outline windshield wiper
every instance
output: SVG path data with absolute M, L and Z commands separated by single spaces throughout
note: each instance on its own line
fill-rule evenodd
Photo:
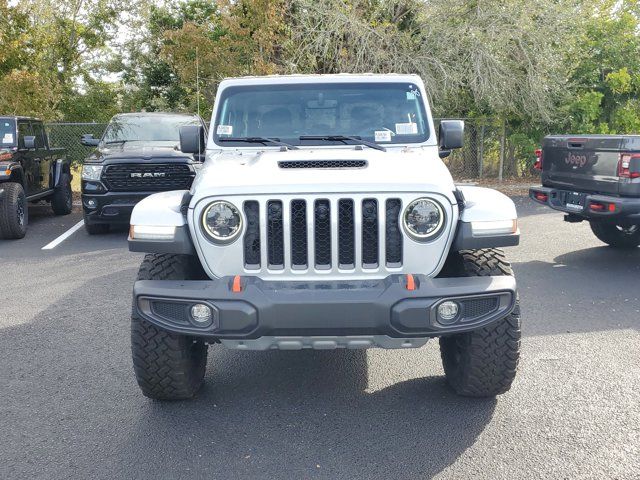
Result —
M 369 141 L 365 140 L 358 136 L 336 135 L 306 135 L 298 137 L 300 141 L 308 140 L 314 140 L 337 141 L 341 141 L 346 144 L 346 141 L 352 141 L 369 147 L 378 150 L 382 151 L 386 151 L 386 148 L 374 142 Z
M 277 138 L 257 137 L 219 137 L 218 140 L 222 142 L 237 142 L 256 143 L 260 143 L 264 145 L 268 143 L 276 145 L 283 146 L 291 150 L 295 150 L 299 148 L 298 147 L 281 141 Z
M 111 141 L 107 141 L 103 143 L 108 144 L 117 144 L 121 143 L 123 144 L 132 140 L 113 140 Z

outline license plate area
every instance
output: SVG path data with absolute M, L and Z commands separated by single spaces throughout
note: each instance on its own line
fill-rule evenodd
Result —
M 584 208 L 585 199 L 586 195 L 582 193 L 576 192 L 564 192 L 563 204 L 567 209 L 575 211 L 582 211 Z

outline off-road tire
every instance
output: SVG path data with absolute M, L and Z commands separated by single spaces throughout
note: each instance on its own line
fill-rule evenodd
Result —
M 591 221 L 590 224 L 592 231 L 598 239 L 614 248 L 625 249 L 633 249 L 640 245 L 640 225 L 630 225 L 625 228 L 612 223 L 605 222 Z
M 206 368 L 207 356 L 207 345 L 202 341 L 186 336 L 174 334 L 160 329 L 138 316 L 134 306 L 131 321 L 131 345 L 134 371 L 140 388 L 145 396 L 159 400 L 181 400 L 193 398 L 202 385 Z M 186 280 L 203 278 L 203 274 L 195 258 L 183 255 L 163 254 L 153 254 L 145 257 L 139 269 L 138 280 Z
M 474 397 L 492 397 L 508 391 L 515 377 L 519 358 L 521 332 L 520 325 L 520 307 L 517 299 L 515 308 L 509 315 L 482 328 L 469 332 L 440 338 L 440 348 L 443 365 L 448 384 L 460 395 Z M 502 251 L 497 249 L 459 251 L 460 276 L 484 276 L 513 275 L 510 265 L 506 260 Z
M 85 217 L 84 221 L 85 229 L 89 235 L 96 235 L 105 234 L 109 232 L 109 224 L 93 223 L 89 223 Z
M 73 206 L 73 197 L 71 185 L 71 179 L 69 174 L 63 173 L 60 178 L 58 186 L 55 188 L 53 196 L 51 198 L 51 206 L 55 215 L 67 215 L 71 213 Z
M 0 238 L 5 239 L 22 239 L 26 234 L 28 219 L 28 207 L 25 193 L 22 184 L 11 182 L 0 184 L 0 188 L 4 189 L 4 194 L 0 202 Z

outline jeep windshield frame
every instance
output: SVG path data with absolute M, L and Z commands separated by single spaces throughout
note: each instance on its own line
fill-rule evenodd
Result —
M 376 82 L 336 82 L 230 85 L 222 90 L 218 99 L 212 132 L 213 142 L 220 147 L 247 147 L 247 142 L 232 142 L 225 138 L 252 137 L 276 138 L 282 142 L 300 147 L 311 146 L 345 146 L 344 137 L 357 137 L 365 142 L 384 146 L 422 144 L 430 139 L 431 132 L 430 119 L 420 87 L 414 83 L 395 80 Z
M 189 115 L 167 113 L 169 114 L 127 114 L 114 116 L 107 127 L 100 142 L 104 145 L 111 145 L 135 142 L 172 142 L 178 144 L 180 141 L 179 133 L 180 127 L 188 125 L 200 125 L 201 122 L 198 117 Z

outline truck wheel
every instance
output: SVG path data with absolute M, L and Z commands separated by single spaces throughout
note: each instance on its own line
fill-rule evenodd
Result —
M 592 231 L 598 239 L 612 247 L 623 249 L 632 249 L 640 245 L 640 225 L 619 225 L 603 222 L 591 221 L 590 224 Z
M 134 307 L 131 322 L 131 346 L 134 370 L 138 384 L 145 396 L 159 400 L 180 400 L 193 398 L 202 385 L 206 367 L 207 355 L 207 345 L 202 341 L 190 337 L 167 332 L 138 317 Z M 203 278 L 203 273 L 193 257 L 183 255 L 161 254 L 152 254 L 145 257 L 139 269 L 138 280 L 190 280 Z
M 52 211 L 57 215 L 67 215 L 71 213 L 73 205 L 73 198 L 71 186 L 71 180 L 69 174 L 63 173 L 60 178 L 59 184 L 55 190 L 51 200 Z
M 20 183 L 9 183 L 1 184 L 0 188 L 4 190 L 4 194 L 2 200 L 0 200 L 0 238 L 7 239 L 19 239 L 25 237 L 28 220 L 28 210 L 25 192 Z
M 447 383 L 460 395 L 474 397 L 493 397 L 509 390 L 515 377 L 519 358 L 521 332 L 520 327 L 520 307 L 517 299 L 515 308 L 508 316 L 475 331 L 440 338 L 440 350 Z M 459 252 L 461 263 L 461 276 L 482 276 L 513 275 L 510 265 L 506 260 L 501 250 L 493 249 L 476 250 Z

